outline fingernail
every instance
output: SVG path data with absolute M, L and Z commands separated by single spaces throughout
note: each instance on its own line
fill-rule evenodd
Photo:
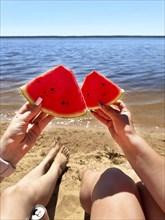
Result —
M 36 100 L 35 105 L 38 106 L 41 104 L 41 103 L 43 99 L 40 97 Z
M 100 101 L 99 100 L 98 104 L 100 107 L 104 107 L 104 104 Z

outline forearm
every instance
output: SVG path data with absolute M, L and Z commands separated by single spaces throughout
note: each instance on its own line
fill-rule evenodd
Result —
M 131 165 L 143 182 L 150 193 L 157 203 L 162 209 L 165 213 L 165 206 L 164 208 L 165 200 L 165 169 L 165 161 L 146 143 L 144 139 L 137 135 L 133 135 L 125 139 L 124 143 L 121 147 Z

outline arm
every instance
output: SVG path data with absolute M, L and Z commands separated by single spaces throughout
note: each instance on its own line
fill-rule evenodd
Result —
M 3 160 L 8 162 L 14 167 L 21 159 L 32 147 L 36 141 L 38 137 L 47 124 L 55 117 L 48 115 L 47 115 L 41 111 L 42 103 L 41 105 L 42 100 L 40 97 L 32 107 L 31 104 L 27 103 L 23 105 L 21 109 L 17 112 L 11 123 L 3 135 L 0 142 L 0 156 Z M 3 179 L 1 176 L 1 180 Z
M 129 162 L 138 175 L 141 179 L 152 196 L 163 211 L 165 212 L 165 206 L 164 208 L 165 200 L 165 196 L 164 198 L 165 192 L 164 177 L 165 175 L 164 170 L 165 164 L 163 159 L 136 133 L 131 120 L 131 115 L 126 106 L 123 102 L 119 101 L 119 102 L 115 103 L 115 107 L 105 105 L 101 103 L 100 105 L 100 109 L 93 112 L 92 113 L 97 119 L 107 126 L 112 136 L 122 149 Z

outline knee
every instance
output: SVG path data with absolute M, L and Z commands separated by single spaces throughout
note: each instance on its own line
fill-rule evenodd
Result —
M 11 186 L 4 190 L 1 195 L 1 199 L 4 203 L 8 202 L 7 203 L 13 202 L 12 201 L 15 197 L 18 192 L 19 194 L 19 192 L 18 188 L 14 185 L 15 186 Z
M 126 189 L 124 190 L 129 190 L 129 188 L 135 185 L 134 181 L 131 178 L 118 168 L 117 168 L 114 167 L 110 168 L 104 171 L 100 177 L 100 181 L 104 186 L 109 185 L 107 186 L 112 186 L 118 188 L 122 188 L 123 190 Z
M 83 172 L 80 191 L 80 202 L 82 206 L 87 213 L 91 213 L 90 212 L 92 205 L 95 200 L 105 198 L 103 197 L 111 196 L 120 192 L 127 192 L 134 193 L 135 195 L 136 187 L 136 186 L 133 180 L 118 168 L 110 168 L 102 172 L 97 172 L 90 169 L 88 169 Z
M 9 187 L 2 192 L 1 197 L 2 198 L 3 196 L 3 199 L 8 198 L 10 198 L 11 195 L 12 197 L 14 188 L 15 187 L 11 186 Z
M 108 196 L 111 196 L 117 193 L 122 192 L 135 192 L 136 188 L 134 181 L 132 179 L 119 169 L 117 168 L 110 168 L 106 170 L 100 175 L 100 177 L 94 187 L 92 195 L 92 200 L 94 200 Z
M 99 177 L 98 176 L 102 174 L 91 169 L 87 169 L 85 170 L 84 171 L 82 175 L 80 191 L 80 202 L 83 209 L 88 213 L 90 213 L 92 203 L 91 202 L 91 196 L 95 183 Z
M 1 198 L 9 201 L 12 201 L 12 199 L 15 200 L 16 198 L 19 199 L 24 198 L 28 198 L 28 197 L 31 193 L 30 194 L 31 188 L 29 185 L 20 184 L 16 184 L 14 185 L 9 187 L 2 192 Z

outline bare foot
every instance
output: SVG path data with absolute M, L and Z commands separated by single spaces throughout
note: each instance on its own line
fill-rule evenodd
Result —
M 52 147 L 46 156 L 41 162 L 38 166 L 37 166 L 24 177 L 19 181 L 21 182 L 32 182 L 30 181 L 35 180 L 37 179 L 46 173 L 50 167 L 54 160 L 56 156 L 60 149 L 59 142 L 55 141 L 57 142 L 55 142 L 50 146 Z
M 43 161 L 47 162 L 55 159 L 55 157 L 60 149 L 60 145 L 58 141 L 54 141 L 56 142 L 52 143 L 51 148 L 46 156 Z
M 54 160 L 56 156 L 60 149 L 60 145 L 58 141 L 54 141 L 56 142 L 52 143 L 51 147 L 52 147 L 49 151 L 48 153 L 41 163 L 42 165 L 42 163 L 45 164 L 45 173 L 47 172 Z
M 69 155 L 69 151 L 67 147 L 62 146 L 56 156 L 53 164 L 51 164 L 57 167 L 58 167 L 59 171 L 59 176 L 61 175 L 65 168 L 67 163 L 68 163 L 70 154 Z

